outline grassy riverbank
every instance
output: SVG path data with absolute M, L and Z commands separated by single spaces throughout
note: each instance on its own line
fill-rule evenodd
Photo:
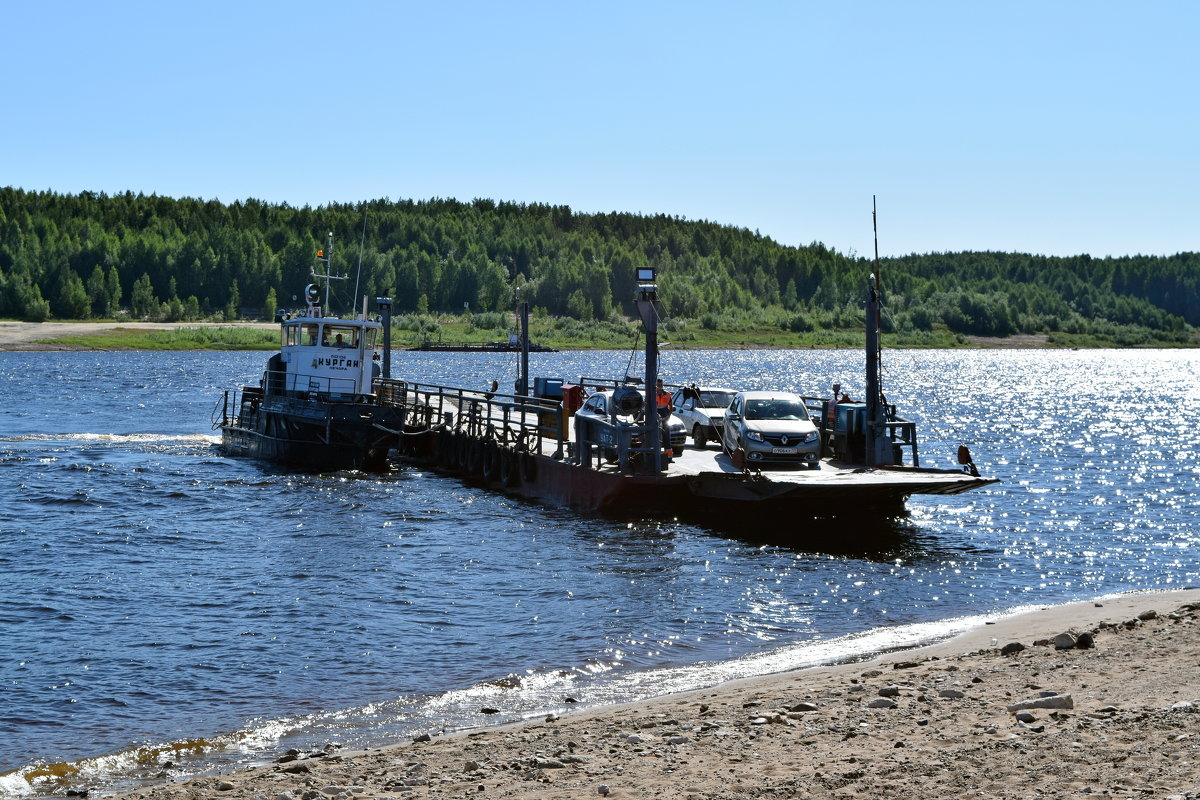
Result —
M 279 345 L 278 327 L 272 323 L 181 323 L 177 325 L 129 322 L 119 323 L 80 322 L 76 323 L 0 323 L 0 349 L 213 350 L 276 350 Z M 865 334 L 859 329 L 794 332 L 771 327 L 746 326 L 735 330 L 712 329 L 673 322 L 660 331 L 661 346 L 677 349 L 797 348 L 860 348 Z M 1194 335 L 1185 342 L 1131 339 L 1127 337 L 1059 333 L 992 337 L 972 337 L 937 329 L 883 334 L 885 348 L 1100 348 L 1123 347 L 1200 347 L 1200 338 Z M 642 345 L 640 326 L 628 321 L 583 322 L 563 317 L 544 317 L 531 319 L 530 339 L 537 344 L 558 349 L 624 349 Z M 450 344 L 507 341 L 508 328 L 480 326 L 477 318 L 450 315 L 398 317 L 393 329 L 394 347 L 409 348 L 426 341 Z

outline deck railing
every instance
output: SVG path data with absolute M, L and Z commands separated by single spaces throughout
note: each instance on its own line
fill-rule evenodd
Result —
M 562 401 L 514 394 L 484 392 L 394 379 L 379 379 L 374 385 L 379 404 L 404 410 L 406 430 L 413 431 L 449 430 L 514 450 L 542 453 L 544 443 L 548 441 L 554 444 L 554 457 L 561 460 L 567 452 L 568 440 Z

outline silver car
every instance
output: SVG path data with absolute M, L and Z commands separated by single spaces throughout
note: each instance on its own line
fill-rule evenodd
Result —
M 814 469 L 819 468 L 820 435 L 801 397 L 793 393 L 764 391 L 738 392 L 725 413 L 723 448 L 731 457 L 740 452 L 744 466 L 807 466 Z
M 684 428 L 692 437 L 696 448 L 704 448 L 709 441 L 720 442 L 724 428 L 724 413 L 734 398 L 736 390 L 723 388 L 690 386 L 678 389 L 671 395 L 671 402 L 674 414 L 681 422 Z

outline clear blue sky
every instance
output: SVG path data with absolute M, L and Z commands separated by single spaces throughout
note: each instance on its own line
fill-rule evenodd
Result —
M 227 2 L 12 2 L 4 3 L 0 184 L 31 190 L 124 192 L 311 205 L 379 198 L 479 198 L 570 205 L 574 210 L 661 213 L 743 226 L 790 245 L 820 241 L 841 252 L 871 253 L 871 197 L 878 195 L 881 254 L 982 249 L 1065 255 L 1167 254 L 1198 249 L 1200 178 L 1200 2 L 1053 2 L 623 2 Z

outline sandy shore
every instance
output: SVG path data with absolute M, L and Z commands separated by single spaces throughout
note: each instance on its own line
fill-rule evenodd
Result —
M 230 775 L 162 785 L 123 795 L 128 798 L 295 800 L 394 798 L 753 798 L 816 797 L 877 798 L 1200 797 L 1200 590 L 1130 596 L 1053 608 L 1001 620 L 938 645 L 886 655 L 868 662 L 811 669 L 736 682 L 710 689 L 500 728 L 448 735 L 367 752 L 302 752 L 291 760 Z M 1091 647 L 1058 649 L 1052 639 L 1066 632 L 1092 634 Z
M 202 322 L 176 323 L 126 322 L 120 323 L 106 322 L 102 323 L 86 322 L 49 322 L 39 323 L 8 321 L 0 321 L 0 351 L 32 351 L 87 350 L 92 348 L 75 345 L 44 344 L 41 340 L 102 334 L 113 329 L 133 329 L 145 331 L 170 330 L 179 328 L 230 327 L 258 328 L 273 331 L 278 330 L 278 323 L 208 323 Z

